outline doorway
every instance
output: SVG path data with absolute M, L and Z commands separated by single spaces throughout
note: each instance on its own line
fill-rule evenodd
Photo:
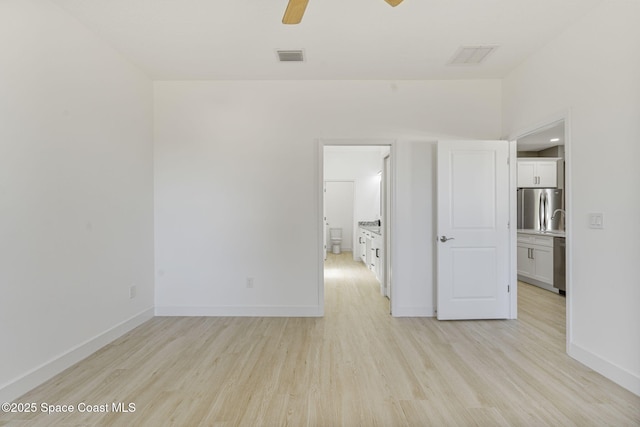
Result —
M 325 239 L 325 250 L 329 252 L 333 250 L 331 246 L 331 229 L 337 229 L 341 231 L 341 241 L 339 249 L 341 251 L 352 252 L 354 248 L 353 241 L 354 213 L 355 181 L 325 181 L 325 222 L 326 226 Z
M 564 303 L 558 306 L 564 307 L 566 338 L 567 346 L 570 341 L 570 311 L 572 295 L 571 290 L 571 223 L 569 215 L 571 211 L 571 187 L 570 172 L 571 168 L 570 145 L 570 136 L 567 116 L 563 115 L 522 132 L 515 138 L 516 142 L 518 165 L 524 164 L 528 168 L 530 164 L 535 165 L 546 164 L 547 170 L 557 175 L 547 189 L 526 188 L 532 185 L 518 183 L 518 209 L 525 213 L 518 216 L 518 235 L 516 249 L 518 284 L 525 283 L 566 297 Z M 531 227 L 531 218 L 525 219 L 527 209 L 526 202 L 530 195 L 537 192 L 546 193 L 560 199 L 553 202 L 546 201 L 544 206 L 550 206 L 554 203 L 559 205 L 552 208 L 544 215 L 544 208 L 537 210 L 533 228 L 539 228 L 539 217 L 545 218 L 543 226 L 545 230 L 541 236 L 534 233 L 526 233 Z M 544 182 L 545 176 L 537 179 Z
M 368 269 L 382 297 L 388 297 L 389 313 L 391 305 L 391 236 L 392 232 L 391 215 L 393 210 L 392 189 L 393 141 L 347 140 L 320 140 L 319 145 L 319 180 L 321 188 L 320 207 L 320 228 L 322 249 L 320 258 L 319 299 L 324 314 L 324 263 L 327 256 L 332 257 L 332 249 L 329 237 L 329 229 L 342 228 L 342 258 L 348 253 L 349 258 L 363 269 Z M 368 226 L 377 232 L 375 246 L 371 246 L 374 239 L 370 241 L 368 246 L 359 244 L 362 239 L 360 235 L 363 226 Z M 368 263 L 363 261 L 367 248 L 375 262 Z M 347 183 L 352 184 L 352 192 L 346 191 Z M 348 218 L 350 216 L 350 224 L 344 225 Z M 346 201 L 351 193 L 351 203 Z

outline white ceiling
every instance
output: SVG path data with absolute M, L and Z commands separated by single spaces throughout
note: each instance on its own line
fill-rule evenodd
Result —
M 383 0 L 310 0 L 302 24 L 289 26 L 280 23 L 288 0 L 53 0 L 156 80 L 227 79 L 431 79 L 502 78 L 527 57 L 562 32 L 569 24 L 603 0 L 407 0 L 393 9 Z M 460 45 L 500 45 L 481 66 L 446 66 Z M 280 63 L 276 61 L 275 49 L 304 49 L 307 60 L 302 63 Z

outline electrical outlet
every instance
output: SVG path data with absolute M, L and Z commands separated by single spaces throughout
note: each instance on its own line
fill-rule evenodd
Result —
M 246 282 L 246 288 L 253 288 L 254 286 L 254 278 L 252 277 L 247 277 Z
M 137 295 L 137 288 L 135 284 L 132 284 L 129 289 L 129 297 L 130 299 L 134 299 Z

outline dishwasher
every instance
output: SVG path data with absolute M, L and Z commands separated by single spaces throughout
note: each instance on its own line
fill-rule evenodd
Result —
M 554 237 L 553 264 L 554 277 L 553 278 L 553 286 L 558 289 L 560 294 L 566 294 L 566 239 L 563 237 Z

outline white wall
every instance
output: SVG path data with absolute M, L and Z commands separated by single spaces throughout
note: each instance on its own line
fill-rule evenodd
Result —
M 152 86 L 149 80 L 57 7 L 45 0 L 8 0 L 0 2 L 0 375 L 0 402 L 13 399 L 80 359 L 152 315 L 153 296 L 152 111 Z M 137 284 L 138 298 L 129 300 L 130 283 Z
M 395 82 L 373 81 L 155 82 L 155 196 L 156 314 L 321 315 L 319 284 L 321 253 L 319 203 L 319 153 L 316 140 L 336 138 L 383 138 L 433 142 L 437 137 L 496 139 L 500 134 L 501 82 L 487 80 L 479 81 L 411 81 Z M 393 273 L 397 275 L 396 315 L 432 315 L 432 259 L 428 244 L 431 239 L 423 227 L 429 220 L 430 170 L 429 143 L 398 142 L 397 210 L 407 222 L 399 222 L 395 253 L 406 261 Z M 246 277 L 255 277 L 254 288 L 246 288 Z M 283 250 L 273 250 L 275 242 Z
M 570 144 L 568 148 L 570 193 L 568 225 L 570 233 L 570 321 L 572 328 L 568 350 L 572 356 L 640 395 L 640 271 L 638 262 L 640 258 L 640 166 L 640 34 L 640 3 L 634 1 L 612 0 L 603 3 L 508 76 L 504 83 L 504 132 L 511 135 L 564 111 L 569 111 Z M 604 230 L 588 229 L 588 213 L 604 212 Z

